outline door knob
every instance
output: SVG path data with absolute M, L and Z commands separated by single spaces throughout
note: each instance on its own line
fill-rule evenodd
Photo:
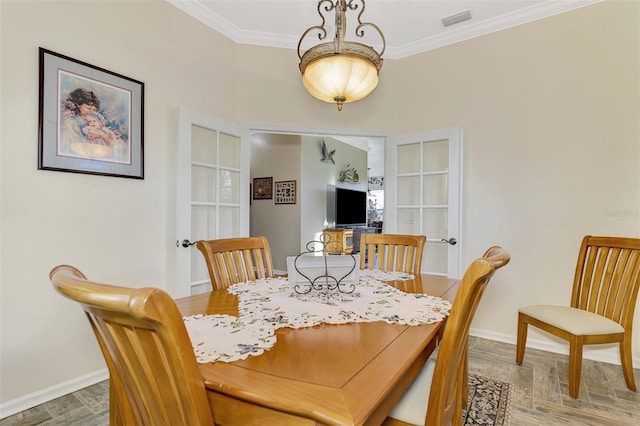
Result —
M 182 246 L 186 248 L 196 244 L 197 242 L 198 241 L 191 242 L 187 239 L 184 239 L 181 243 Z M 179 241 L 176 241 L 176 247 L 179 247 L 180 243 Z
M 451 239 L 441 239 L 442 242 L 445 242 L 451 245 L 455 245 L 457 242 L 458 241 L 454 238 L 449 238 Z

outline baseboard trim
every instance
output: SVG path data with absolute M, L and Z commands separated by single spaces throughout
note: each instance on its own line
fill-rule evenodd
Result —
M 108 370 L 105 368 L 50 387 L 49 387 L 0 404 L 0 419 L 7 417 L 68 394 L 105 380 L 109 378 Z
M 603 362 L 617 365 L 621 365 L 621 362 L 617 344 L 610 344 L 615 346 L 615 351 L 603 349 L 597 349 L 598 346 L 604 347 L 604 345 L 593 345 L 585 346 L 583 352 L 583 358 L 595 361 Z M 569 344 L 558 343 L 545 340 L 536 339 L 529 336 L 526 343 L 526 347 L 564 355 L 568 355 L 569 351 Z M 482 330 L 471 329 L 469 334 L 472 336 L 501 342 L 516 345 L 516 336 Z M 635 369 L 640 365 L 640 357 L 634 357 L 632 361 Z

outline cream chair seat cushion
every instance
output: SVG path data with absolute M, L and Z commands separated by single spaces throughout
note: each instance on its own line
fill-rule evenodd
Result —
M 435 360 L 428 359 L 422 369 L 404 395 L 391 412 L 388 417 L 414 425 L 424 425 L 426 416 L 433 375 L 435 368 Z
M 518 312 L 539 320 L 575 335 L 593 335 L 619 333 L 623 333 L 624 329 L 620 324 L 610 319 L 600 315 L 580 309 L 565 306 L 553 305 L 533 305 L 519 308 Z

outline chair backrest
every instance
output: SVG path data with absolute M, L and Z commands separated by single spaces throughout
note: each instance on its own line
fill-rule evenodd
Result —
M 150 425 L 213 425 L 212 415 L 203 380 L 182 317 L 173 300 L 166 292 L 155 288 L 126 288 L 91 282 L 76 268 L 62 264 L 51 271 L 50 278 L 55 289 L 64 296 L 81 304 L 99 343 L 110 373 L 112 393 L 119 401 L 112 401 L 112 407 L 118 407 L 118 412 L 112 412 L 111 416 L 119 416 L 123 424 Z
M 467 346 L 466 344 L 471 324 L 481 298 L 490 279 L 496 270 L 507 264 L 510 260 L 510 255 L 500 247 L 494 246 L 487 250 L 483 258 L 475 260 L 467 269 L 461 282 L 446 324 L 437 357 L 429 398 L 428 408 L 425 425 L 451 425 L 457 403 L 462 403 L 456 400 L 456 385 L 461 382 L 460 374 L 465 370 L 461 366 Z
M 362 234 L 360 245 L 360 269 L 377 269 L 381 270 L 407 272 L 418 276 L 421 272 L 422 256 L 424 245 L 426 241 L 426 236 L 422 235 L 378 234 Z
M 578 258 L 572 294 L 571 306 L 598 314 L 611 319 L 622 325 L 626 331 L 630 332 L 640 284 L 640 239 L 636 238 L 589 236 L 584 236 Z
M 269 245 L 266 237 L 260 236 L 258 237 L 248 237 L 198 241 L 196 246 L 202 253 L 206 262 L 212 284 L 213 289 L 223 289 L 240 282 L 254 281 L 258 279 L 275 277 Z

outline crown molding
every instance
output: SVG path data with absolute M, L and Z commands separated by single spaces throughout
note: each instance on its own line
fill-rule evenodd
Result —
M 393 59 L 400 59 L 431 50 L 466 40 L 524 24 L 581 8 L 605 1 L 601 0 L 561 1 L 550 0 L 544 3 L 525 8 L 474 24 L 470 23 L 463 27 L 410 43 L 404 46 L 393 48 L 388 48 L 384 58 Z
M 384 57 L 388 59 L 400 59 L 431 50 L 526 23 L 542 19 L 602 2 L 606 0 L 549 0 L 545 2 L 525 8 L 474 24 L 470 22 L 463 26 L 401 46 L 387 46 Z M 200 1 L 166 0 L 171 4 L 237 43 L 244 44 L 292 49 L 296 49 L 300 36 L 294 36 L 262 32 L 242 30 L 230 22 L 209 10 Z
M 214 13 L 203 5 L 200 1 L 196 0 L 187 1 L 183 0 L 165 0 L 169 3 L 235 42 L 239 44 L 244 44 L 295 49 L 298 43 L 299 37 L 263 32 L 242 30 L 232 23 L 218 15 Z

